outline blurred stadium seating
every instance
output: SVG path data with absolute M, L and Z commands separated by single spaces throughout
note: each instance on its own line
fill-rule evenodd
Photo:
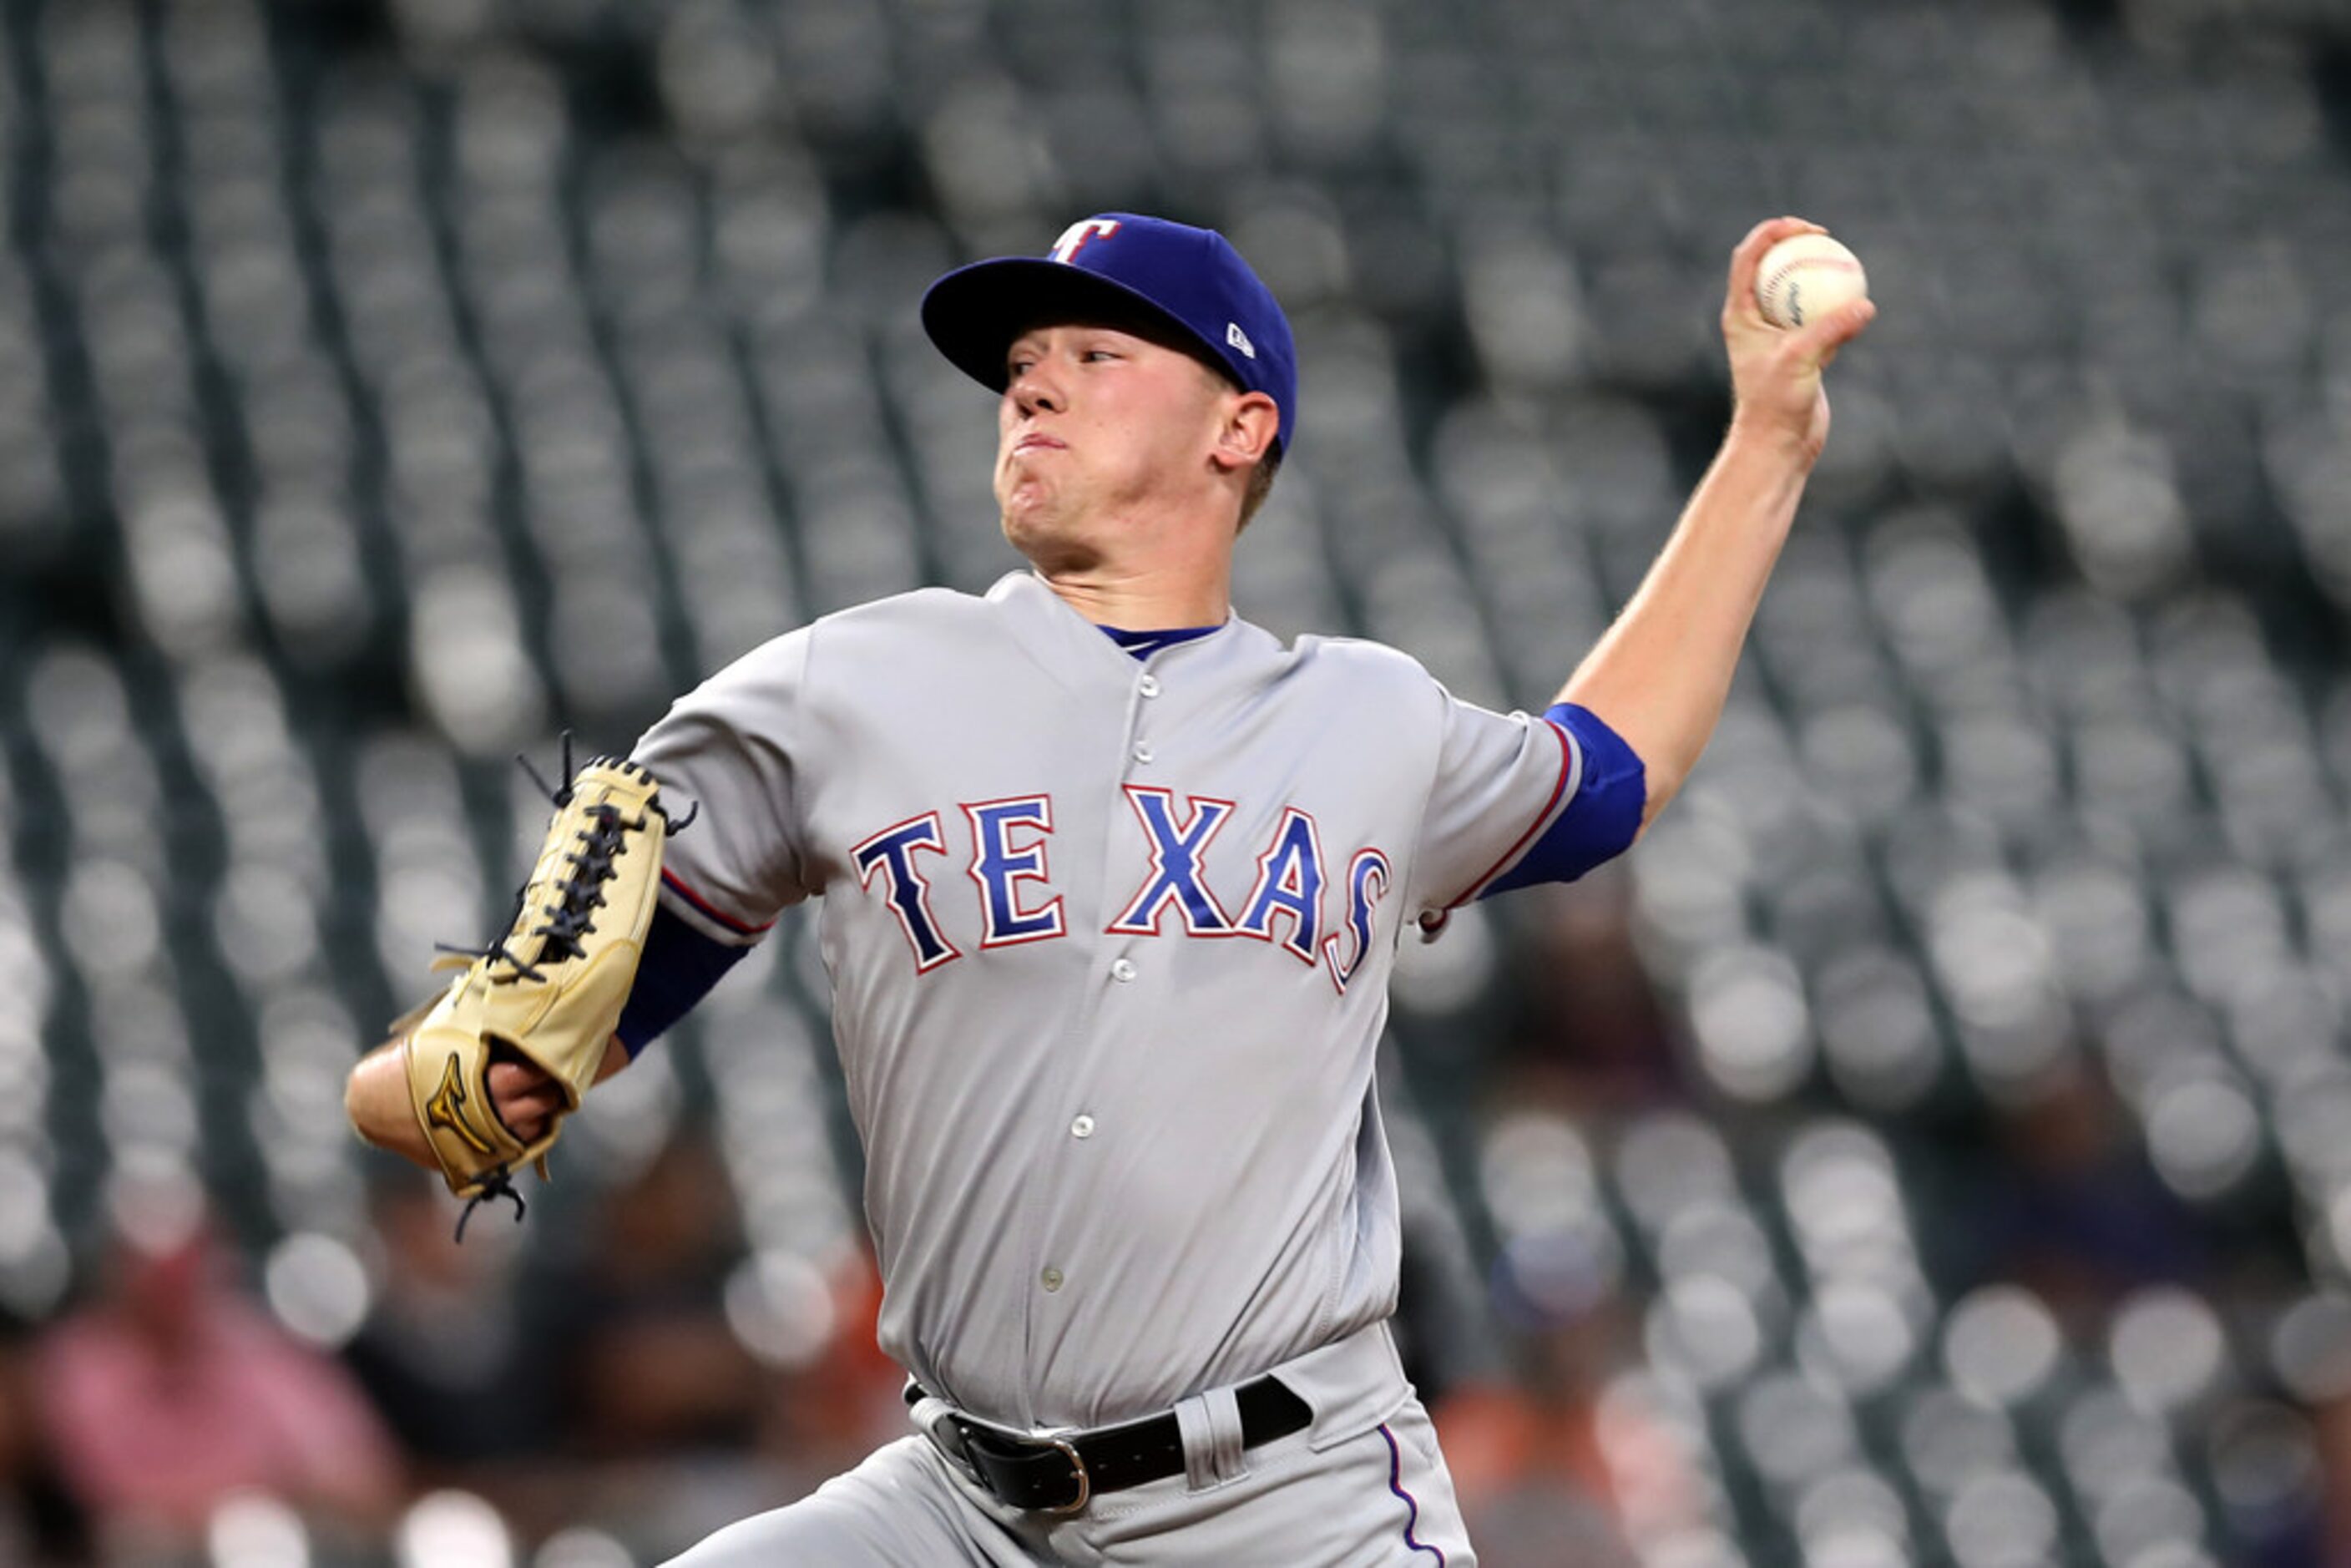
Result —
M 1291 308 L 1304 367 L 1301 440 L 1242 554 L 1240 609 L 1277 631 L 1351 630 L 1408 648 L 1466 697 L 1539 706 L 1638 579 L 1725 416 L 1713 328 L 1724 255 L 1751 220 L 1787 210 L 1826 222 L 1869 262 L 1882 318 L 1834 373 L 1834 433 L 1717 742 L 1681 804 L 1593 887 L 1475 913 L 1406 965 L 1397 1095 L 1418 1103 L 1516 1355 L 1616 1302 L 1632 1326 L 1593 1392 L 1593 1428 L 1638 1562 L 1672 1566 L 2315 1563 L 2326 1414 L 2351 1401 L 2351 665 L 2350 15 L 2338 0 L 13 0 L 0 21 L 0 1307 L 32 1326 L 70 1301 L 122 1180 L 199 1176 L 286 1325 L 329 1347 L 358 1332 L 381 1285 L 366 1155 L 340 1127 L 341 1074 L 420 985 L 430 946 L 501 919 L 544 810 L 506 758 L 569 728 L 615 748 L 701 674 L 808 616 L 931 580 L 976 589 L 1015 563 L 990 524 L 990 407 L 935 358 L 914 319 L 920 287 L 966 256 L 1040 249 L 1074 215 L 1139 207 L 1224 227 Z M 805 1361 L 827 1270 L 862 1239 L 811 956 L 789 930 L 584 1117 L 528 1247 L 687 1124 L 710 1124 L 744 1215 L 726 1319 L 757 1356 Z M 1556 983 L 1635 956 L 1667 1005 L 1625 1060 Z M 443 1496 L 404 1540 L 465 1539 L 465 1505 Z M 1661 1443 L 1695 1488 L 1644 1489 Z M 540 1562 L 606 1562 L 575 1533 Z

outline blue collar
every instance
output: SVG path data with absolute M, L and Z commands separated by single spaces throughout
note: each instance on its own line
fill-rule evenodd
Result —
M 1120 646 L 1139 660 L 1145 660 L 1152 654 L 1165 648 L 1195 639 L 1222 629 L 1221 625 L 1170 630 L 1132 631 L 1102 625 L 1100 630 Z

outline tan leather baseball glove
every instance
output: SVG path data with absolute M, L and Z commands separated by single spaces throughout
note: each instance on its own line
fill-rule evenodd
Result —
M 453 1194 L 474 1200 L 514 1194 L 510 1173 L 533 1162 L 546 1176 L 545 1155 L 596 1078 L 634 979 L 658 891 L 663 847 L 673 825 L 652 774 L 632 761 L 594 758 L 553 799 L 557 809 L 507 934 L 483 950 L 458 951 L 434 967 L 464 966 L 445 992 L 412 1017 L 403 1047 L 411 1103 Z M 525 1142 L 505 1125 L 494 1108 L 486 1076 L 493 1061 L 508 1052 L 542 1069 L 559 1086 L 566 1104 L 537 1139 Z

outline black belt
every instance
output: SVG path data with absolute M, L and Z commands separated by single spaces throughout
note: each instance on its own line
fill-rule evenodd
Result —
M 1074 1513 L 1090 1499 L 1186 1471 L 1179 1419 L 1172 1412 L 1062 1437 L 1031 1437 L 976 1421 L 952 1410 L 934 1426 L 931 1436 L 947 1456 L 1000 1501 L 1013 1508 Z M 1312 1418 L 1306 1401 L 1269 1375 L 1235 1389 L 1244 1448 L 1252 1448 L 1303 1429 Z M 911 1381 L 905 1394 L 910 1406 L 927 1395 Z

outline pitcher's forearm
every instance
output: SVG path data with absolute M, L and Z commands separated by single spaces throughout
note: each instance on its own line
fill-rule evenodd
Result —
M 1561 698 L 1590 708 L 1627 741 L 1643 761 L 1648 783 L 1647 816 L 1673 797 L 1703 750 L 1722 712 L 1742 644 L 1793 519 L 1810 468 L 1810 455 L 1785 438 L 1734 425 L 1666 545 L 1634 597 L 1562 689 Z
M 408 1090 L 402 1040 L 395 1038 L 367 1054 L 354 1066 L 346 1083 L 346 1112 L 355 1131 L 366 1142 L 406 1157 L 428 1170 L 440 1170 L 416 1118 Z
M 351 1071 L 346 1087 L 346 1113 L 356 1133 L 368 1143 L 397 1154 L 436 1174 L 442 1170 L 419 1124 L 410 1094 L 402 1038 L 396 1037 L 367 1054 Z M 490 1069 L 494 1111 L 509 1126 L 532 1124 L 535 1118 L 545 1116 L 559 1099 L 546 1074 L 526 1062 L 501 1063 Z M 632 1058 L 617 1034 L 609 1040 L 594 1081 L 600 1083 L 627 1067 Z

